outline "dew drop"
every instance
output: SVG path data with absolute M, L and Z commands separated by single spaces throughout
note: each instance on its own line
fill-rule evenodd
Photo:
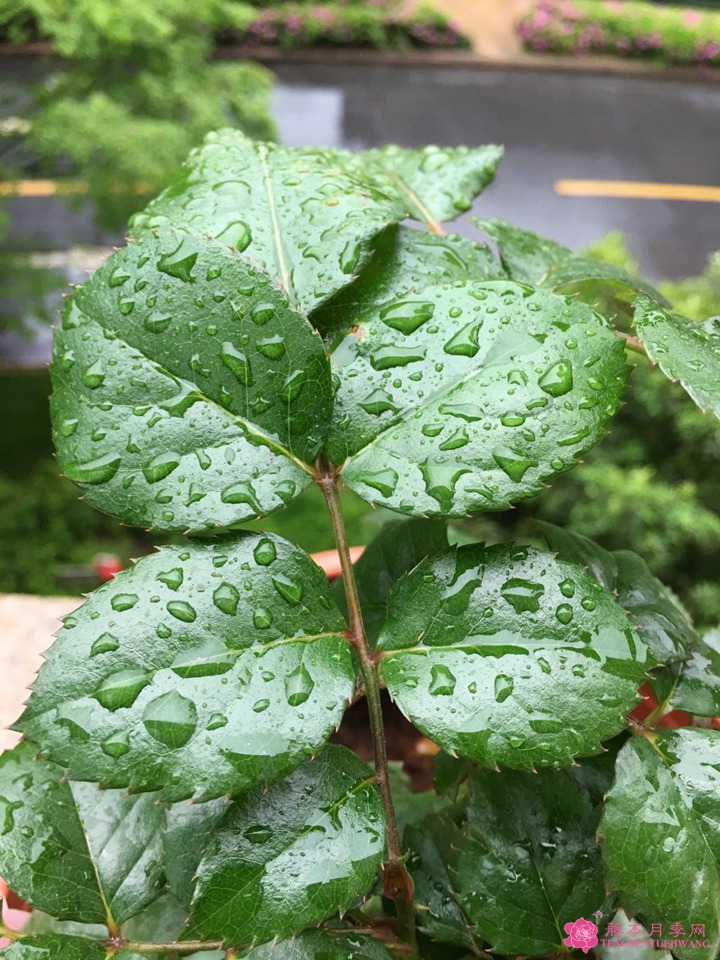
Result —
M 127 754 L 130 750 L 129 741 L 129 734 L 126 732 L 117 732 L 109 737 L 101 743 L 101 750 L 108 756 L 112 758 L 118 758 Z
M 122 593 L 113 596 L 111 600 L 111 608 L 117 612 L 122 612 L 133 608 L 137 603 L 139 599 L 136 594 Z
M 194 703 L 174 690 L 151 701 L 145 708 L 143 714 L 143 723 L 148 732 L 154 739 L 172 749 L 176 749 L 186 745 L 190 740 L 195 732 L 197 725 L 197 710 Z
M 177 619 L 184 622 L 191 623 L 195 621 L 197 617 L 197 612 L 187 601 L 171 601 L 167 603 L 166 608 L 171 615 Z
M 94 694 L 94 698 L 105 708 L 111 711 L 132 706 L 142 690 L 150 683 L 151 678 L 141 669 L 127 669 L 112 674 L 103 680 Z
M 253 554 L 256 563 L 262 566 L 269 566 L 275 561 L 277 554 L 276 545 L 270 540 L 264 537 L 258 543 L 254 549 Z
M 90 657 L 94 657 L 109 652 L 113 652 L 119 648 L 120 642 L 116 637 L 109 633 L 104 633 L 96 639 L 93 644 L 90 651 Z
M 559 397 L 568 393 L 573 387 L 573 376 L 571 363 L 568 360 L 562 359 L 552 365 L 539 379 L 538 384 L 544 392 L 553 397 Z
M 502 703 L 510 697 L 514 688 L 514 681 L 511 677 L 501 674 L 496 676 L 494 683 L 494 689 L 495 699 L 498 703 Z
M 456 683 L 456 677 L 445 664 L 434 664 L 431 669 L 431 677 L 429 687 L 430 694 L 434 696 L 449 696 L 453 694 Z
M 563 603 L 557 606 L 555 613 L 557 618 L 562 624 L 569 624 L 573 618 L 573 610 L 570 604 Z
M 291 672 L 285 677 L 285 691 L 288 704 L 293 707 L 298 706 L 307 701 L 315 685 L 313 680 L 304 664 L 300 664 Z
M 213 603 L 219 610 L 227 615 L 232 616 L 236 615 L 240 598 L 238 590 L 231 584 L 224 582 L 213 592 Z

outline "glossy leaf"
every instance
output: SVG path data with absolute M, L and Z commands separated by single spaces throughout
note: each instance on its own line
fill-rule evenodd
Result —
M 666 304 L 664 297 L 647 282 L 625 270 L 605 261 L 575 254 L 571 249 L 531 231 L 522 229 L 498 219 L 485 220 L 473 217 L 473 222 L 496 242 L 502 264 L 510 277 L 521 282 L 546 286 L 558 291 L 592 281 L 603 281 L 626 288 L 630 293 L 642 291 L 660 303 Z
M 326 739 L 337 724 L 354 687 L 355 675 L 349 645 L 342 635 L 343 619 L 333 602 L 325 575 L 304 553 L 278 537 L 247 533 L 210 542 L 168 547 L 141 560 L 100 589 L 65 623 L 39 675 L 19 728 L 53 758 L 69 768 L 71 777 L 137 790 L 161 790 L 163 800 L 210 799 L 266 782 L 296 767 Z
M 630 613 L 641 635 L 658 663 L 670 663 L 687 658 L 699 638 L 685 613 L 674 601 L 668 590 L 651 572 L 643 559 L 630 551 L 608 551 L 587 538 L 551 524 L 538 522 L 549 545 L 561 558 L 584 566 L 604 586 L 616 595 L 619 603 Z
M 595 313 L 580 303 L 508 281 L 430 286 L 419 295 L 398 300 L 368 314 L 357 330 L 347 336 L 332 354 L 339 381 L 332 431 L 326 447 L 331 461 L 342 466 L 342 480 L 364 498 L 404 513 L 451 516 L 501 509 L 541 491 L 552 477 L 574 466 L 581 454 L 598 441 L 619 405 L 627 374 L 623 345 Z
M 385 193 L 404 205 L 410 217 L 438 231 L 440 223 L 454 219 L 471 209 L 473 200 L 492 182 L 504 150 L 496 145 L 485 145 L 473 148 L 464 147 L 446 148 L 431 146 L 418 149 L 406 149 L 393 144 L 353 154 L 348 152 L 339 153 L 342 162 L 357 170 Z
M 459 851 L 456 884 L 461 902 L 474 927 L 476 937 L 488 941 L 497 953 L 533 956 L 563 951 L 564 924 L 591 915 L 602 906 L 605 896 L 600 853 L 595 837 L 600 811 L 586 792 L 563 771 L 533 773 L 477 771 L 471 776 L 466 836 Z
M 70 919 L 92 924 L 122 923 L 158 896 L 164 884 L 161 828 L 164 821 L 164 810 L 145 798 L 129 798 L 118 792 L 99 793 L 93 784 L 70 784 L 62 779 L 62 767 L 33 758 L 38 748 L 25 742 L 0 757 L 0 872 L 12 890 L 32 904 L 60 919 Z
M 359 560 L 354 564 L 354 573 L 367 636 L 371 644 L 375 644 L 387 614 L 387 599 L 395 584 L 426 557 L 442 550 L 448 545 L 446 526 L 441 520 L 414 519 L 388 522 L 366 548 Z M 337 603 L 347 613 L 343 577 L 334 586 Z
M 275 960 L 280 957 L 284 960 L 391 960 L 391 955 L 385 946 L 373 938 L 356 934 L 351 931 L 333 930 L 324 931 L 308 930 L 291 940 L 276 944 L 262 945 L 242 955 L 246 960 Z
M 344 333 L 361 321 L 368 312 L 385 303 L 424 289 L 430 285 L 458 280 L 481 281 L 503 278 L 503 271 L 488 247 L 454 234 L 438 235 L 405 226 L 392 225 L 376 238 L 372 258 L 355 281 L 342 289 L 322 307 L 312 313 L 312 322 L 329 340 L 335 335 Z
M 414 881 L 418 929 L 432 940 L 473 950 L 475 943 L 470 922 L 458 900 L 456 889 L 457 881 L 456 860 L 465 838 L 448 813 L 426 817 L 419 825 L 409 825 L 404 832 L 404 844 L 411 852 L 408 864 Z
M 48 935 L 28 938 L 13 944 L 0 952 L 0 956 L 5 960 L 106 960 L 107 950 L 101 944 L 80 938 Z M 126 951 L 122 951 L 113 955 L 119 960 L 140 960 L 139 956 Z
M 402 711 L 430 738 L 447 750 L 488 766 L 498 764 L 521 769 L 539 765 L 568 764 L 574 757 L 599 753 L 602 741 L 624 729 L 625 715 L 637 703 L 637 690 L 653 660 L 611 595 L 581 568 L 528 547 L 501 544 L 496 546 L 470 545 L 449 550 L 422 563 L 391 593 L 387 619 L 377 647 L 383 654 L 381 670 L 389 691 Z
M 658 674 L 653 684 L 653 691 L 658 701 L 665 704 L 667 710 L 680 709 L 699 716 L 713 717 L 720 716 L 720 630 L 714 630 L 697 640 L 688 659 Z
M 432 813 L 436 813 L 448 808 L 451 804 L 448 799 L 439 795 L 432 790 L 414 790 L 412 782 L 401 761 L 389 761 L 389 781 L 399 831 L 401 836 L 408 824 L 416 823 Z
M 226 943 L 241 946 L 293 937 L 309 925 L 343 912 L 371 887 L 384 853 L 384 816 L 372 771 L 355 755 L 341 746 L 325 747 L 318 756 L 266 790 L 256 789 L 237 799 L 216 832 L 199 867 L 195 899 L 186 938 L 222 939 Z
M 175 181 L 141 213 L 132 218 L 131 229 L 136 236 L 147 230 L 171 226 L 203 236 L 209 235 L 255 260 L 287 291 L 290 301 L 309 312 L 350 281 L 368 259 L 373 238 L 390 222 L 403 220 L 407 214 L 407 201 L 387 196 L 358 175 L 332 151 L 298 149 L 254 141 L 233 129 L 209 134 L 203 146 L 193 152 Z
M 193 895 L 195 874 L 211 832 L 227 811 L 225 798 L 215 800 L 199 804 L 176 803 L 165 808 L 165 820 L 163 834 L 163 842 L 165 873 L 168 889 L 187 912 L 190 907 Z
M 167 231 L 163 236 L 150 236 L 117 252 L 66 304 L 62 329 L 55 335 L 53 368 L 53 435 L 64 474 L 82 487 L 88 502 L 128 522 L 168 530 L 203 530 L 232 525 L 282 507 L 310 482 L 310 467 L 326 434 L 331 406 L 330 369 L 320 337 L 262 272 L 218 243 Z
M 608 795 L 600 828 L 607 878 L 628 915 L 639 916 L 643 921 L 680 925 L 689 939 L 693 924 L 704 924 L 709 947 L 689 946 L 676 948 L 673 953 L 682 960 L 709 960 L 716 955 L 720 941 L 720 881 L 717 858 L 720 847 L 720 810 L 717 766 L 720 733 L 693 729 L 658 734 L 655 744 L 639 736 L 628 742 L 618 756 L 616 780 Z
M 705 413 L 709 409 L 720 418 L 720 318 L 712 318 L 701 324 L 665 310 L 648 298 L 642 298 L 637 305 L 634 320 L 635 327 L 650 359 L 656 362 L 665 375 L 673 381 L 678 381 L 693 400 Z

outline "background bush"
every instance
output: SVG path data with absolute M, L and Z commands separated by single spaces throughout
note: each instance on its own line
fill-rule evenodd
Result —
M 525 47 L 531 51 L 576 54 L 599 53 L 644 58 L 679 65 L 720 65 L 720 12 L 669 7 L 633 0 L 539 0 L 519 22 L 518 31 Z

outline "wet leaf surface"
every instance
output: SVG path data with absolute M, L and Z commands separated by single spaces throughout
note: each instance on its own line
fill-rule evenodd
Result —
M 702 324 L 665 310 L 649 299 L 643 298 L 637 304 L 634 321 L 637 332 L 645 347 L 648 357 L 655 362 L 669 379 L 679 382 L 701 410 L 712 412 L 720 418 L 720 318 L 710 318 Z
M 401 221 L 407 214 L 407 201 L 387 196 L 352 171 L 334 151 L 298 149 L 254 141 L 233 129 L 209 134 L 203 146 L 193 152 L 174 182 L 141 213 L 132 218 L 131 229 L 136 236 L 155 228 L 175 227 L 203 236 L 211 236 L 251 258 L 286 289 L 290 302 L 309 312 L 354 278 L 368 258 L 373 238 L 391 221 Z
M 447 750 L 488 766 L 498 764 L 521 769 L 550 764 L 569 764 L 574 757 L 599 753 L 602 741 L 625 729 L 625 714 L 638 703 L 637 690 L 653 662 L 642 640 L 634 634 L 624 612 L 611 595 L 578 565 L 557 560 L 532 548 L 503 544 L 490 547 L 474 545 L 451 549 L 422 563 L 394 590 L 389 599 L 387 620 L 377 645 L 383 653 L 381 671 L 389 691 L 402 711 L 432 740 Z
M 6 960 L 106 960 L 107 951 L 101 944 L 80 938 L 48 935 L 35 937 L 13 944 L 4 950 L 0 950 L 0 956 Z M 114 956 L 119 960 L 140 960 L 139 956 L 126 951 L 122 951 Z
M 720 810 L 717 763 L 720 745 L 720 732 L 694 729 L 658 733 L 654 743 L 638 736 L 627 743 L 618 756 L 616 779 L 607 797 L 600 829 L 607 879 L 627 914 L 649 923 L 677 924 L 683 931 L 678 938 L 692 939 L 693 924 L 704 924 L 704 935 L 693 939 L 709 940 L 708 947 L 686 945 L 672 951 L 682 960 L 715 958 L 720 942 L 720 879 L 717 860 L 720 849 Z
M 235 801 L 217 830 L 199 867 L 195 899 L 185 938 L 222 939 L 225 943 L 242 946 L 295 936 L 307 926 L 343 912 L 371 887 L 384 853 L 384 814 L 371 770 L 358 757 L 340 746 L 325 747 L 315 758 L 269 788 L 250 791 Z
M 540 492 L 551 478 L 575 465 L 579 457 L 602 437 L 608 420 L 617 412 L 628 372 L 621 341 L 590 308 L 566 298 L 508 281 L 430 286 L 419 294 L 396 300 L 368 314 L 358 329 L 336 346 L 332 357 L 339 383 L 327 453 L 332 462 L 342 467 L 342 480 L 363 498 L 409 514 L 455 516 L 500 509 Z
M 52 415 L 55 441 L 63 473 L 81 486 L 88 502 L 128 522 L 168 530 L 203 530 L 232 525 L 284 506 L 310 483 L 310 467 L 327 432 L 331 406 L 330 369 L 321 339 L 304 316 L 291 308 L 286 297 L 261 271 L 218 243 L 168 231 L 159 237 L 148 237 L 117 252 L 66 304 L 62 327 L 54 339 Z
M 344 621 L 334 602 L 325 576 L 305 554 L 277 536 L 249 534 L 167 548 L 143 559 L 97 591 L 64 625 L 38 678 L 19 727 L 52 758 L 68 767 L 72 778 L 98 781 L 105 786 L 160 791 L 163 799 L 173 801 L 191 797 L 206 800 L 242 790 L 289 772 L 324 741 L 338 723 L 354 687 L 355 673 L 349 645 L 341 633 Z
M 709 717 L 720 717 L 720 630 L 714 630 L 697 640 L 688 659 L 658 674 L 653 684 L 653 692 L 660 703 L 666 702 L 668 710 L 676 709 L 683 710 L 695 715 Z

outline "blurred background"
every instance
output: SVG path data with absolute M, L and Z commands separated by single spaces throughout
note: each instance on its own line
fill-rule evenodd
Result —
M 405 146 L 502 143 L 507 149 L 496 183 L 478 200 L 474 212 L 503 218 L 640 272 L 658 284 L 679 311 L 699 320 L 720 313 L 720 170 L 720 0 L 689 6 L 636 0 L 347 0 L 328 3 L 216 0 L 0 0 L 0 594 L 77 595 L 152 547 L 150 539 L 82 505 L 72 484 L 58 478 L 50 442 L 47 397 L 51 327 L 67 282 L 80 283 L 122 240 L 128 217 L 163 187 L 207 131 L 226 125 L 293 145 L 330 145 L 357 149 L 395 142 Z M 662 375 L 638 369 L 624 409 L 610 434 L 579 469 L 559 480 L 552 492 L 509 513 L 458 528 L 456 536 L 531 537 L 533 517 L 563 522 L 609 547 L 634 549 L 675 589 L 701 626 L 720 623 L 720 429 Z M 313 551 L 333 546 L 323 506 L 313 491 L 262 523 Z M 351 542 L 365 544 L 385 517 L 348 495 Z M 23 619 L 29 609 L 27 598 L 4 609 Z M 473 236 L 470 222 L 460 221 L 458 231 Z

